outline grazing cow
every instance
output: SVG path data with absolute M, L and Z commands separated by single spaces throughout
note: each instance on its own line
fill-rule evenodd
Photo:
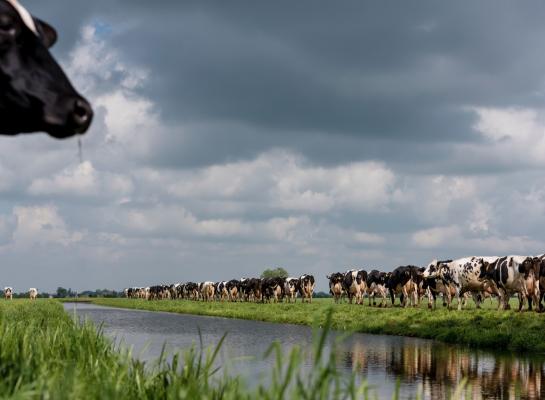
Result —
M 521 311 L 526 300 L 528 300 L 528 310 L 532 310 L 532 302 L 533 300 L 539 310 L 540 292 L 539 285 L 541 260 L 539 257 L 517 256 L 507 256 L 499 258 L 492 262 L 484 262 L 483 269 L 480 276 L 484 280 L 491 280 L 497 287 L 501 309 L 509 309 L 509 299 L 513 293 L 519 294 L 519 311 Z
M 395 303 L 395 299 L 396 293 L 400 295 L 401 307 L 407 307 L 408 305 L 417 306 L 418 302 L 418 279 L 417 275 L 418 267 L 408 265 L 410 266 L 401 266 L 392 271 L 386 285 L 389 291 L 392 304 L 393 306 Z
M 35 288 L 30 288 L 29 291 L 29 296 L 31 300 L 35 300 L 37 298 L 38 294 L 38 290 Z
M 284 295 L 287 302 L 290 303 L 293 299 L 293 302 L 296 302 L 297 294 L 299 290 L 299 278 L 289 277 L 285 279 L 284 286 Z
M 344 274 L 343 281 L 343 289 L 347 294 L 350 304 L 354 298 L 357 304 L 362 304 L 363 300 L 363 294 L 365 293 L 367 286 L 366 282 L 367 276 L 367 272 L 363 270 L 349 270 Z
M 299 279 L 299 291 L 303 304 L 305 301 L 305 299 L 308 299 L 308 302 L 312 302 L 312 298 L 315 285 L 315 278 L 311 275 L 303 274 Z
M 329 287 L 330 293 L 334 298 L 335 303 L 338 303 L 341 299 L 344 291 L 343 288 L 343 283 L 344 277 L 343 273 L 337 272 L 325 277 L 329 280 Z
M 13 296 L 13 288 L 11 287 L 5 287 L 4 290 L 4 296 L 6 300 L 12 300 Z
M 90 125 L 93 115 L 90 104 L 75 90 L 62 70 L 48 50 L 56 41 L 58 35 L 50 25 L 32 16 L 15 0 L 0 0 L 0 19 L 1 23 L 0 40 L 0 134 L 7 135 L 43 131 L 58 139 L 84 133 Z
M 377 296 L 381 298 L 381 302 L 379 306 L 380 307 L 386 306 L 388 291 L 386 284 L 389 278 L 389 273 L 381 272 L 377 270 L 373 270 L 368 274 L 366 283 L 368 289 L 369 304 L 371 307 L 371 296 L 373 299 L 373 306 L 376 306 L 376 298 Z

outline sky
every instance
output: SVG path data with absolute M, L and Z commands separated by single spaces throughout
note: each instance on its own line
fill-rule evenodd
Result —
M 221 280 L 259 275 L 265 268 L 282 266 L 293 275 L 310 273 L 316 276 L 319 290 L 327 290 L 326 274 L 353 268 L 391 270 L 400 265 L 424 265 L 434 259 L 475 255 L 538 254 L 545 252 L 545 55 L 543 51 L 545 3 L 500 1 L 418 2 L 370 1 L 249 1 L 25 0 L 29 12 L 55 26 L 60 38 L 52 51 L 76 87 L 92 102 L 96 115 L 90 131 L 82 137 L 82 161 L 76 139 L 59 141 L 42 134 L 0 138 L 0 284 L 22 291 L 32 286 L 48 292 L 62 286 L 78 290 L 135 286 L 184 281 Z

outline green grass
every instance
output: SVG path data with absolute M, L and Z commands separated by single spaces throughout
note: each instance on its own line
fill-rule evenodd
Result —
M 305 357 L 297 347 L 287 354 L 277 345 L 272 345 L 268 355 L 276 360 L 266 381 L 249 388 L 242 378 L 218 372 L 216 358 L 221 342 L 214 348 L 204 351 L 191 348 L 180 354 L 176 354 L 169 363 L 163 355 L 155 363 L 146 364 L 133 358 L 130 353 L 119 349 L 94 326 L 88 323 L 76 323 L 58 301 L 42 300 L 31 302 L 27 300 L 0 301 L 0 397 L 4 399 L 234 399 L 361 399 L 376 398 L 366 384 L 356 384 L 355 376 L 342 376 L 336 369 L 335 350 L 326 355 L 323 351 L 326 336 L 332 321 L 332 312 L 320 316 L 327 329 L 317 330 L 313 353 L 314 365 L 310 373 L 303 374 L 300 367 Z M 459 398 L 463 389 L 463 385 L 450 398 Z M 152 305 L 159 309 L 158 303 L 144 303 Z M 136 306 L 145 304 L 131 303 Z
M 94 304 L 136 309 L 246 319 L 272 322 L 311 325 L 315 319 L 320 324 L 324 324 L 328 309 L 332 308 L 332 329 L 378 334 L 398 335 L 434 339 L 445 342 L 482 348 L 508 350 L 520 352 L 545 353 L 545 315 L 533 312 L 497 311 L 496 304 L 487 299 L 484 309 L 479 310 L 469 301 L 468 308 L 461 311 L 444 309 L 440 304 L 436 310 L 428 310 L 425 306 L 403 309 L 399 307 L 379 308 L 364 305 L 336 304 L 330 299 L 319 299 L 310 304 L 292 304 L 230 303 L 212 302 L 208 303 L 180 300 L 153 301 L 126 299 L 102 299 L 91 299 Z

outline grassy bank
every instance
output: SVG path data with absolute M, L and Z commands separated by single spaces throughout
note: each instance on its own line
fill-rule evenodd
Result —
M 286 355 L 279 346 L 272 346 L 270 354 L 276 361 L 265 384 L 252 385 L 251 390 L 240 377 L 218 373 L 215 358 L 218 348 L 203 352 L 191 349 L 182 354 L 175 355 L 170 363 L 161 358 L 154 364 L 148 365 L 132 358 L 128 352 L 120 351 L 92 325 L 76 323 L 58 301 L 40 300 L 32 302 L 26 300 L 0 302 L 0 392 L 2 398 L 33 399 L 271 399 L 362 399 L 375 398 L 365 384 L 355 385 L 355 377 L 343 377 L 331 366 L 335 364 L 335 351 L 328 356 L 322 351 L 325 340 L 324 331 L 317 337 L 314 348 L 315 364 L 310 373 L 303 375 L 299 370 L 304 358 L 297 348 Z M 452 398 L 458 398 L 461 393 L 461 386 Z
M 431 311 L 423 307 L 416 309 L 389 308 L 385 309 L 345 304 L 335 304 L 329 299 L 322 299 L 309 304 L 284 304 L 226 303 L 213 302 L 208 303 L 178 300 L 150 301 L 126 299 L 93 299 L 92 302 L 101 305 L 137 309 L 247 319 L 280 323 L 311 325 L 315 319 L 324 323 L 328 308 L 332 308 L 332 327 L 336 329 L 377 334 L 399 335 L 434 339 L 445 342 L 466 345 L 474 347 L 537 353 L 545 353 L 545 315 L 527 312 L 519 313 L 512 311 L 497 311 L 494 304 L 487 302 L 486 308 L 482 310 L 471 308 L 460 311 L 443 309 L 440 305 L 436 310 Z

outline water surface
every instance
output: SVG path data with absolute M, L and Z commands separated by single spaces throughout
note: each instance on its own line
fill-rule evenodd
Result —
M 414 395 L 419 387 L 423 390 L 426 399 L 446 398 L 463 378 L 467 378 L 471 388 L 471 398 L 504 399 L 520 398 L 527 399 L 545 398 L 545 357 L 519 356 L 499 352 L 495 353 L 470 349 L 423 339 L 381 335 L 353 334 L 343 340 L 336 348 L 338 359 L 336 367 L 342 372 L 348 374 L 355 370 L 359 379 L 366 379 L 375 389 L 380 399 L 390 398 L 398 380 L 404 398 Z M 73 313 L 75 308 L 79 317 L 87 318 L 102 326 L 106 334 L 132 347 L 134 355 L 144 360 L 152 360 L 158 357 L 165 343 L 169 354 L 187 348 L 194 344 L 199 345 L 199 329 L 205 347 L 217 344 L 226 331 L 227 337 L 222 348 L 219 361 L 231 372 L 244 375 L 249 383 L 256 382 L 266 377 L 274 362 L 272 358 L 265 360 L 262 356 L 273 341 L 278 341 L 287 354 L 292 347 L 297 345 L 307 351 L 304 367 L 307 371 L 313 364 L 309 355 L 312 342 L 312 329 L 304 326 L 222 318 L 113 308 L 81 303 L 66 303 L 65 309 Z M 334 337 L 334 333 L 328 345 L 329 350 Z

